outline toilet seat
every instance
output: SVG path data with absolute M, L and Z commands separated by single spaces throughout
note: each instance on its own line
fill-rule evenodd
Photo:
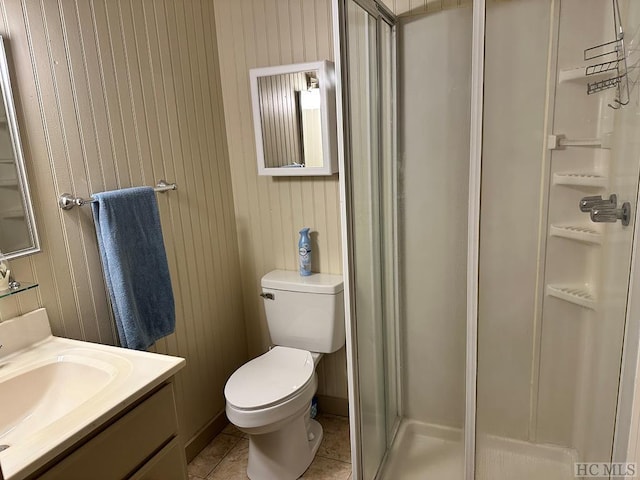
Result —
M 239 368 L 229 379 L 225 387 L 224 393 L 228 404 L 236 410 L 250 411 L 266 409 L 272 406 L 286 402 L 306 389 L 313 380 L 315 367 L 313 358 L 310 352 L 304 350 L 287 347 L 276 346 L 266 353 L 250 361 Z

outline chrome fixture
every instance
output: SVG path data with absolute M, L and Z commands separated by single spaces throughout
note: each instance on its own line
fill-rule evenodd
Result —
M 274 298 L 275 298 L 273 293 L 268 293 L 262 292 L 264 293 L 260 293 L 260 296 L 264 298 L 265 299 L 274 300 Z
M 65 194 L 60 195 L 58 203 L 60 207 L 65 210 L 68 210 L 76 206 L 83 206 L 87 204 L 95 202 L 96 200 L 92 198 L 88 199 L 80 198 L 68 193 L 63 193 Z M 177 189 L 177 185 L 174 183 L 169 184 L 164 180 L 160 180 L 154 188 L 154 192 L 163 192 Z
M 585 197 L 580 200 L 579 205 L 580 211 L 587 213 L 591 211 L 594 208 L 616 208 L 617 204 L 617 198 L 616 194 L 611 194 L 609 199 L 603 199 L 601 195 L 595 196 L 591 196 Z
M 622 208 L 618 208 L 610 206 L 591 208 L 590 217 L 593 222 L 598 222 L 614 223 L 618 220 L 621 220 L 623 226 L 628 226 L 630 222 L 631 207 L 629 202 L 623 202 Z
M 609 89 L 616 88 L 615 100 L 607 106 L 617 110 L 630 102 L 627 56 L 624 40 L 624 33 L 618 0 L 612 0 L 614 23 L 615 40 L 600 44 L 584 50 L 584 61 L 594 60 L 598 63 L 587 66 L 585 70 L 585 76 L 606 75 L 604 79 L 591 82 L 587 84 L 587 94 L 589 95 Z
M 12 273 L 9 276 L 9 289 L 13 291 L 13 290 L 17 290 L 21 287 L 21 283 L 15 280 Z
M 623 226 L 628 226 L 630 222 L 631 212 L 631 206 L 629 202 L 624 202 L 619 209 L 617 205 L 617 194 L 611 194 L 608 199 L 603 199 L 602 196 L 591 196 L 582 198 L 579 203 L 579 207 L 582 212 L 589 212 L 591 220 L 596 223 L 614 223 L 618 220 L 621 220 Z

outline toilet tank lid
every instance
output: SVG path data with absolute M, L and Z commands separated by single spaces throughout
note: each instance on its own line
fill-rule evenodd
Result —
M 282 290 L 309 293 L 330 294 L 336 294 L 343 291 L 343 280 L 341 275 L 317 273 L 307 276 L 301 276 L 297 271 L 275 270 L 263 275 L 261 283 L 262 287 L 277 290 Z

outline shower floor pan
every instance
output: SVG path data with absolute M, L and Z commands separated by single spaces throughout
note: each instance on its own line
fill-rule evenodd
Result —
M 399 479 L 408 480 L 458 480 L 463 478 L 463 438 L 460 430 L 423 423 L 405 418 L 400 426 L 394 443 L 378 478 L 385 480 Z M 574 450 L 557 447 L 535 444 L 490 436 L 484 438 L 479 445 L 479 457 L 476 463 L 476 479 L 481 480 L 520 479 L 518 480 L 575 480 L 573 473 L 573 464 L 578 460 Z

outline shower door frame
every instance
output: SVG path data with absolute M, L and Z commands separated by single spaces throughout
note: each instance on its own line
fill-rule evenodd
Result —
M 640 232 L 640 188 L 638 188 L 634 216 L 635 220 L 632 247 L 628 294 L 627 296 L 624 334 L 616 416 L 613 444 L 612 462 L 621 462 L 634 461 L 640 464 L 640 302 L 640 264 L 638 260 Z
M 468 206 L 467 275 L 466 363 L 464 442 L 464 480 L 475 480 L 476 446 L 477 380 L 479 270 L 481 185 L 483 138 L 484 100 L 485 23 L 486 19 L 486 0 L 473 0 L 472 21 L 472 38 L 471 101 Z
M 638 259 L 638 240 L 640 236 L 640 189 L 637 190 L 634 235 L 631 258 L 631 267 L 628 292 L 620 377 L 618 395 L 618 401 L 613 443 L 613 462 L 621 462 L 634 461 L 640 463 L 639 455 L 640 451 L 640 310 L 640 263 Z
M 352 252 L 354 248 L 352 219 L 347 210 L 351 208 L 351 186 L 346 180 L 350 171 L 350 157 L 351 147 L 349 129 L 350 116 L 349 93 L 349 71 L 343 66 L 348 64 L 349 52 L 347 24 L 347 0 L 332 0 L 333 33 L 336 83 L 336 112 L 339 176 L 339 186 L 341 209 L 341 220 L 345 313 L 346 347 L 351 452 L 352 458 L 352 474 L 354 479 L 360 479 L 362 474 L 362 454 L 361 421 L 358 364 L 357 357 L 357 335 L 355 321 L 355 304 L 352 300 L 356 275 L 351 265 Z M 397 70 L 397 57 L 396 53 L 397 39 L 395 30 L 396 18 L 390 10 L 376 0 L 352 0 L 365 11 L 377 19 L 377 45 L 376 52 L 380 54 L 381 34 L 380 22 L 385 22 L 393 28 L 392 34 L 393 38 L 392 61 L 395 68 L 392 72 L 394 88 L 396 86 Z M 400 384 L 396 381 L 396 420 L 392 429 L 391 438 L 397 431 L 402 408 L 402 394 Z M 397 89 L 396 87 L 392 113 L 394 125 L 397 125 Z M 397 162 L 397 139 L 394 131 L 393 141 L 394 155 L 393 161 L 394 169 Z M 378 62 L 377 78 L 378 85 L 382 85 L 382 72 Z M 378 135 L 379 155 L 382 150 L 382 136 Z M 398 379 L 401 366 L 398 359 L 396 366 Z M 378 129 L 381 133 L 381 118 L 378 118 Z M 390 443 L 387 436 L 385 456 Z M 385 430 L 388 425 L 385 418 Z M 396 343 L 399 336 L 396 332 Z

